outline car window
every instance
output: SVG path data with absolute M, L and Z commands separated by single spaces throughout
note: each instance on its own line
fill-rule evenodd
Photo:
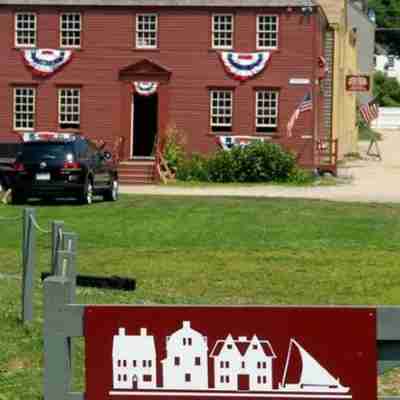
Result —
M 83 140 L 80 140 L 78 146 L 79 157 L 82 159 L 87 159 L 89 156 L 89 147 L 87 142 Z
M 68 153 L 69 154 L 73 154 L 73 148 L 71 143 L 32 143 L 28 144 L 24 144 L 23 147 L 22 152 L 20 157 L 21 161 L 28 162 L 33 161 L 31 162 L 46 160 L 65 160 Z

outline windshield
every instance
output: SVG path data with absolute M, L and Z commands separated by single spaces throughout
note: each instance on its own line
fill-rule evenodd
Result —
M 19 158 L 23 162 L 32 162 L 46 160 L 59 160 L 63 161 L 66 160 L 68 154 L 73 154 L 73 148 L 72 144 L 58 143 L 32 143 L 28 144 L 24 144 L 23 147 L 22 153 Z

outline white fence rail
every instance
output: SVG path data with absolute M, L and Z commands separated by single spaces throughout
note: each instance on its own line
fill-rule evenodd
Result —
M 372 122 L 371 127 L 377 129 L 400 129 L 400 107 L 379 107 L 379 118 Z

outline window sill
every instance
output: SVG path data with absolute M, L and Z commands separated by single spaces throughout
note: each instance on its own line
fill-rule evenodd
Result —
M 209 53 L 218 52 L 224 52 L 243 53 L 254 53 L 263 52 L 280 53 L 281 51 L 279 48 L 275 49 L 258 49 L 250 51 L 237 51 L 234 49 L 219 49 L 209 48 L 208 51 Z
M 160 52 L 160 48 L 139 48 L 133 47 L 131 50 L 135 52 Z

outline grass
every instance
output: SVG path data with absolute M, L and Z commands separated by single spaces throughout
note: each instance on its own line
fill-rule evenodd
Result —
M 82 273 L 101 275 L 120 275 L 136 278 L 138 288 L 132 293 L 91 289 L 78 289 L 78 300 L 85 303 L 264 304 L 400 304 L 400 277 L 398 273 L 398 262 L 400 251 L 400 205 L 388 204 L 359 204 L 287 199 L 187 198 L 131 196 L 125 196 L 116 204 L 99 202 L 87 208 L 69 204 L 51 205 L 37 205 L 37 218 L 40 225 L 47 229 L 50 220 L 64 220 L 67 230 L 79 233 L 78 271 Z M 24 328 L 19 324 L 20 302 L 20 223 L 6 223 L 2 218 L 21 215 L 22 207 L 0 205 L 0 325 L 1 329 L 0 376 L 0 400 L 17 399 L 37 399 L 41 398 L 42 360 L 42 288 L 39 278 L 39 271 L 49 271 L 50 247 L 48 235 L 38 234 L 38 259 L 35 298 L 36 318 L 30 327 Z M 381 391 L 393 391 L 392 376 L 382 378 Z M 82 387 L 82 374 L 78 371 L 77 386 Z

